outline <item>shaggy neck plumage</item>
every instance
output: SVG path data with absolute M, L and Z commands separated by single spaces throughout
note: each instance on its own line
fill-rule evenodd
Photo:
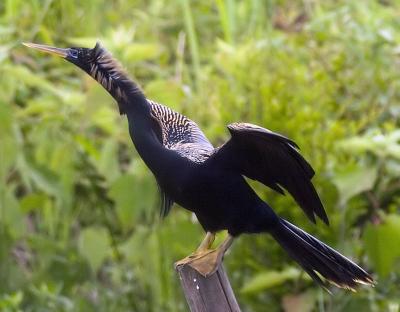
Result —
M 98 43 L 92 51 L 92 56 L 90 62 L 90 67 L 87 72 L 106 89 L 115 99 L 118 103 L 120 114 L 126 114 L 131 110 L 147 108 L 148 106 L 146 98 L 140 89 L 128 76 L 118 61 L 113 58 L 111 54 Z

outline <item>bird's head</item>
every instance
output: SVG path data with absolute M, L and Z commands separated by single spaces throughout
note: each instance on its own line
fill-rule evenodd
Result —
M 144 101 L 145 97 L 135 83 L 129 79 L 119 62 L 112 57 L 112 55 L 97 42 L 94 48 L 71 47 L 69 48 L 60 48 L 34 43 L 22 43 L 26 46 L 48 53 L 59 56 L 79 67 L 91 76 L 103 86 L 118 102 L 121 114 L 126 112 L 126 104 L 129 98 L 139 98 Z
M 98 42 L 93 49 L 80 47 L 61 48 L 45 45 L 33 43 L 23 43 L 25 46 L 47 53 L 61 57 L 77 66 L 89 74 L 91 74 L 91 69 L 94 65 L 99 54 L 99 52 L 104 50 Z

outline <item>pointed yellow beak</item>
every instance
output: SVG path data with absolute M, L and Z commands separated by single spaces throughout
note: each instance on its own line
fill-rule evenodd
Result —
M 68 49 L 65 49 L 53 47 L 45 45 L 38 44 L 32 43 L 21 43 L 24 45 L 28 47 L 36 49 L 47 53 L 54 54 L 60 56 L 64 58 L 67 57 L 68 53 Z

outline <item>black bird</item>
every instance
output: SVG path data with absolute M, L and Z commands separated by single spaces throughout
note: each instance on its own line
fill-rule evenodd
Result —
M 309 218 L 315 223 L 316 216 L 328 224 L 328 218 L 311 180 L 314 175 L 314 170 L 300 154 L 296 143 L 286 137 L 255 125 L 244 123 L 234 123 L 227 126 L 232 138 L 218 148 L 213 147 L 195 122 L 167 107 L 147 99 L 136 83 L 131 80 L 118 63 L 98 42 L 93 49 L 75 47 L 64 49 L 25 42 L 26 46 L 58 55 L 82 69 L 102 85 L 116 99 L 121 114 L 127 114 L 130 136 L 139 154 L 154 175 L 161 190 L 162 196 L 161 216 L 166 217 L 174 202 L 195 213 L 200 223 L 207 234 L 200 246 L 193 254 L 175 264 L 180 265 L 188 264 L 206 276 L 214 272 L 235 237 L 243 233 L 269 233 L 300 266 L 319 284 L 325 288 L 327 281 L 339 287 L 353 290 L 359 284 L 373 285 L 374 281 L 368 273 L 347 258 L 314 237 L 292 224 L 276 215 L 270 206 L 258 197 L 243 176 L 259 181 L 279 193 L 284 194 L 284 188 L 290 193 Z M 216 232 L 227 229 L 229 236 L 217 249 L 210 249 Z

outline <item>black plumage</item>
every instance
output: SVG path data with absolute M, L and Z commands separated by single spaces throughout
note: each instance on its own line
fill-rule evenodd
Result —
M 287 190 L 314 223 L 316 215 L 328 225 L 328 218 L 311 180 L 315 173 L 310 165 L 300 154 L 296 143 L 281 135 L 255 125 L 244 123 L 234 123 L 227 126 L 232 136 L 222 147 L 214 148 L 194 121 L 166 107 L 147 99 L 138 87 L 127 75 L 107 51 L 98 44 L 93 49 L 79 48 L 60 49 L 34 44 L 27 44 L 28 46 L 60 55 L 86 72 L 99 82 L 117 101 L 121 114 L 127 114 L 130 135 L 139 154 L 156 178 L 161 191 L 162 200 L 161 215 L 166 217 L 174 202 L 195 213 L 205 231 L 213 233 L 222 230 L 228 230 L 229 234 L 235 237 L 243 233 L 269 233 L 306 272 L 318 283 L 324 284 L 321 277 L 341 287 L 353 289 L 357 283 L 372 284 L 373 280 L 367 272 L 328 246 L 276 215 L 270 206 L 261 200 L 246 181 L 244 176 L 258 181 L 282 194 Z

